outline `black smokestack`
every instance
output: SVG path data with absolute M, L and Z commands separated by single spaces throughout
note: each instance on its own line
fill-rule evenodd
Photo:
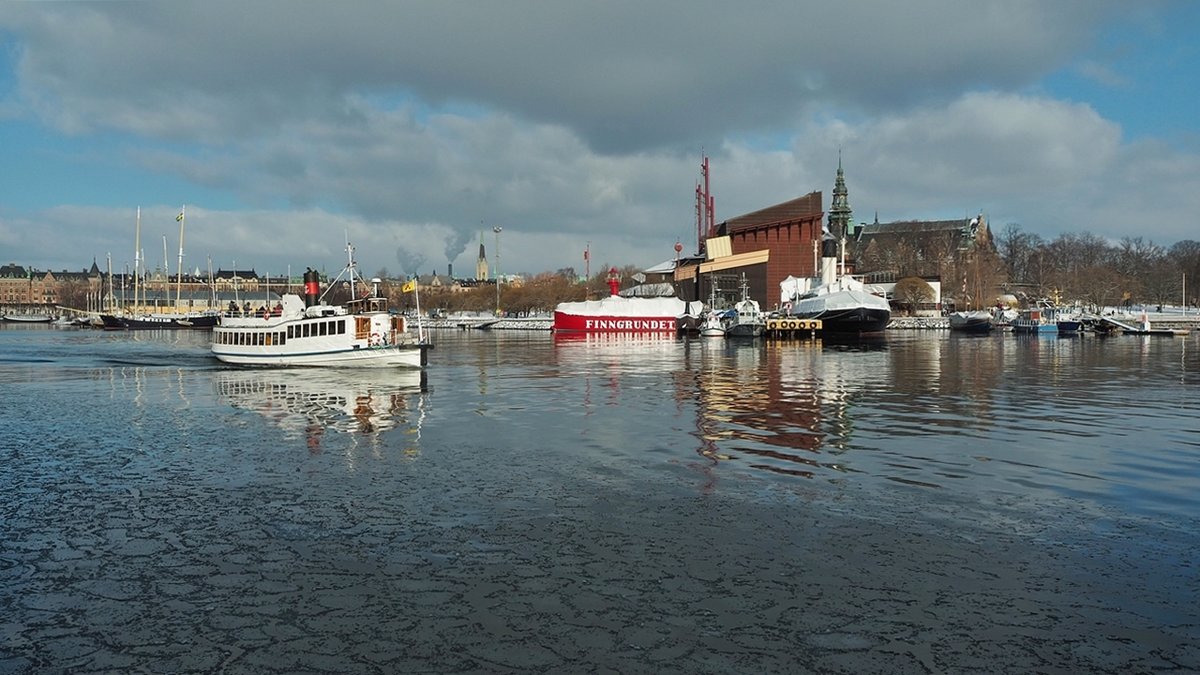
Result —
M 303 276 L 305 295 L 305 306 L 310 307 L 315 306 L 318 302 L 320 290 L 319 279 L 319 273 L 308 267 Z

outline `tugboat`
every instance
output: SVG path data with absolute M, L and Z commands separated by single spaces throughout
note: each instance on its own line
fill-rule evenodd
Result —
M 742 299 L 725 315 L 725 333 L 730 337 L 760 337 L 766 329 L 766 318 L 760 308 L 759 303 L 749 297 L 748 286 L 744 273 L 741 282 Z

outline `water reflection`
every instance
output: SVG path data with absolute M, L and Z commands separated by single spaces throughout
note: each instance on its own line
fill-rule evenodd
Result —
M 214 380 L 218 395 L 231 405 L 256 412 L 292 437 L 303 437 L 310 452 L 321 453 L 328 431 L 378 440 L 384 433 L 406 424 L 411 425 L 411 443 L 404 449 L 407 454 L 417 454 L 424 413 L 424 393 L 427 389 L 427 374 L 422 370 L 364 369 L 358 370 L 327 369 L 249 369 L 216 372 Z
M 694 353 L 697 358 L 695 392 L 698 401 L 696 434 L 699 454 L 713 460 L 748 460 L 752 468 L 809 478 L 821 467 L 835 471 L 844 470 L 836 456 L 845 450 L 854 432 L 854 418 L 851 412 L 857 392 L 887 376 L 886 342 L 829 343 L 821 340 L 755 342 L 751 343 L 725 342 L 712 347 L 706 342 Z M 855 351 L 854 358 L 838 358 L 831 353 L 842 351 Z
M 590 414 L 596 405 L 615 406 L 634 402 L 647 395 L 646 381 L 659 378 L 663 373 L 677 371 L 683 367 L 683 341 L 671 334 L 554 334 L 553 339 L 554 360 L 558 367 L 557 375 L 581 380 L 583 388 L 583 403 L 585 415 Z

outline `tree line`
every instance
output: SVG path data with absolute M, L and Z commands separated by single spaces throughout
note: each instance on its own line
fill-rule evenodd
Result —
M 499 307 L 501 313 L 510 316 L 524 316 L 551 312 L 559 302 L 601 299 L 610 295 L 607 283 L 608 266 L 602 266 L 602 271 L 598 272 L 581 284 L 571 271 L 545 272 L 526 278 L 519 284 L 500 284 Z M 452 289 L 448 287 L 425 287 L 420 290 L 421 312 L 440 311 L 451 313 L 467 312 L 492 313 L 497 309 L 497 292 L 494 284 L 482 284 L 465 289 Z M 415 309 L 416 295 L 401 292 L 402 281 L 391 281 L 385 285 L 383 292 L 392 307 L 403 310 Z M 634 265 L 617 268 L 624 287 L 639 270 Z
M 1132 304 L 1162 305 L 1183 303 L 1194 307 L 1200 294 L 1200 242 L 1185 239 L 1167 248 L 1142 237 L 1125 237 L 1115 244 L 1091 233 L 1067 234 L 1048 240 L 1034 233 L 1024 232 L 1019 225 L 1009 223 L 996 238 L 997 249 L 1004 262 L 1007 280 L 1003 285 L 1033 298 L 1061 297 L 1064 302 L 1077 302 L 1098 307 Z M 1185 282 L 1187 298 L 1183 297 Z

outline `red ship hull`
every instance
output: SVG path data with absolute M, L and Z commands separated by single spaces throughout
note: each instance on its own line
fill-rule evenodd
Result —
M 650 316 L 625 316 L 579 315 L 555 310 L 553 328 L 555 332 L 601 333 L 674 333 L 677 329 L 677 319 L 673 316 L 654 317 Z

